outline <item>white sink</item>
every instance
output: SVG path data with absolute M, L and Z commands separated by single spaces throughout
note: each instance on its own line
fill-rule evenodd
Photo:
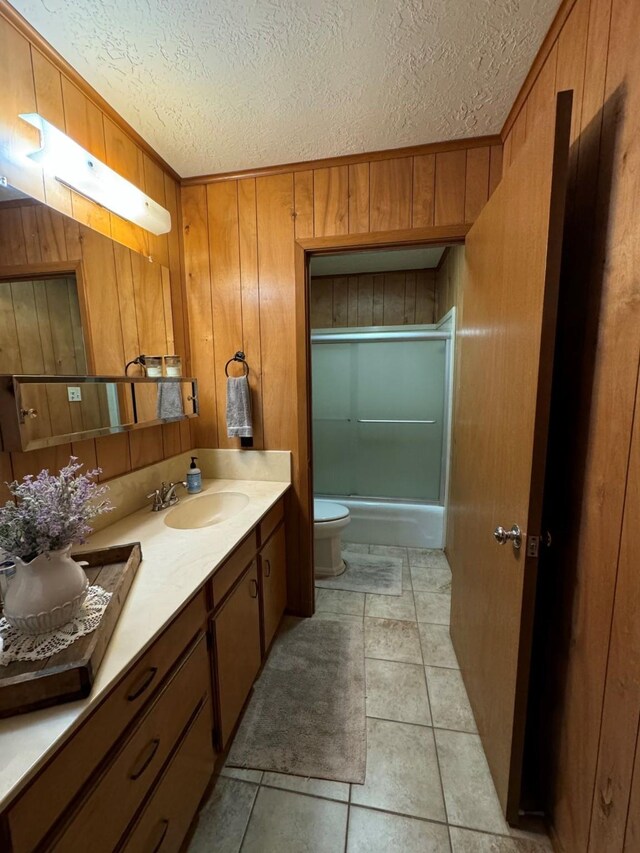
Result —
M 232 517 L 241 511 L 249 502 L 249 496 L 243 493 L 231 492 L 215 492 L 217 493 L 206 494 L 180 504 L 169 511 L 164 518 L 164 523 L 169 527 L 176 529 L 193 529 L 205 527 L 220 523 Z

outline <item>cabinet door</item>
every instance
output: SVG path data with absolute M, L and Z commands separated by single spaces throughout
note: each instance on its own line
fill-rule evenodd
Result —
M 219 724 L 219 744 L 224 750 L 259 670 L 261 662 L 260 628 L 257 561 L 254 560 L 246 571 L 237 586 L 213 620 L 215 678 L 220 713 Z
M 211 746 L 211 718 L 210 703 L 206 703 L 196 716 L 171 762 L 154 791 L 151 798 L 127 839 L 124 849 L 125 853 L 155 853 L 161 851 L 179 851 L 214 769 L 214 758 Z
M 265 652 L 269 647 L 281 620 L 287 601 L 286 553 L 285 532 L 285 527 L 282 523 L 265 544 L 260 553 L 260 558 L 263 600 L 263 625 L 264 647 Z

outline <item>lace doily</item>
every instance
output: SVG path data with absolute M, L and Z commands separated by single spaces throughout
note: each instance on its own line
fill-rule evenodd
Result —
M 90 586 L 85 600 L 77 616 L 71 621 L 51 632 L 37 635 L 26 635 L 11 627 L 4 617 L 0 617 L 0 666 L 5 666 L 16 661 L 35 661 L 45 659 L 67 648 L 78 639 L 91 633 L 97 628 L 110 601 L 112 594 L 98 585 Z

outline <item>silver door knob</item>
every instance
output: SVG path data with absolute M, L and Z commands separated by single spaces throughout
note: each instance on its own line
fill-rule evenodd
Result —
M 502 545 L 506 544 L 509 541 L 511 541 L 515 549 L 519 549 L 522 544 L 522 534 L 519 526 L 514 524 L 510 530 L 508 530 L 501 526 L 498 526 L 494 531 L 493 535 L 497 542 Z

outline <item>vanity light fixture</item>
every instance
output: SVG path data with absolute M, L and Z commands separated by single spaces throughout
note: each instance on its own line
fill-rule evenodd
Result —
M 167 233 L 171 228 L 171 217 L 169 212 L 130 182 L 85 150 L 68 136 L 37 113 L 26 113 L 19 116 L 41 132 L 41 148 L 28 156 L 59 181 L 74 191 L 156 235 Z

